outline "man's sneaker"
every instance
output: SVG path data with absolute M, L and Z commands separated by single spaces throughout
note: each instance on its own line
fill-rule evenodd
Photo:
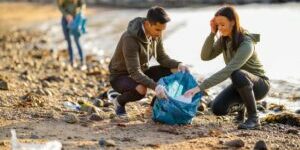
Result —
M 118 116 L 127 116 L 127 113 L 124 106 L 117 106 L 117 109 L 115 111 Z
M 117 98 L 115 98 L 112 100 L 112 104 L 113 103 L 116 115 L 120 116 L 124 116 L 127 115 L 125 108 L 125 106 L 122 106 L 118 103 Z

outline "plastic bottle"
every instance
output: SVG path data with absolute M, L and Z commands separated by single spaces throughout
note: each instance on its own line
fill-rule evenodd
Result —
M 77 105 L 71 102 L 67 101 L 65 102 L 63 103 L 65 104 L 63 104 L 65 108 L 72 110 L 78 111 L 79 109 L 80 111 L 80 105 L 77 104 Z

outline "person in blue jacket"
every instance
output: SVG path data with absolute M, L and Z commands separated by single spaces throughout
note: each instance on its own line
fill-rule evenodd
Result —
M 69 57 L 70 62 L 73 67 L 75 66 L 73 52 L 71 37 L 71 32 L 70 28 L 69 28 L 74 20 L 75 16 L 79 14 L 80 13 L 84 13 L 86 6 L 85 0 L 57 0 L 57 4 L 59 9 L 63 16 L 61 22 L 64 35 L 65 39 L 67 42 L 68 47 Z M 78 51 L 80 58 L 80 62 L 81 66 L 84 66 L 84 56 L 80 41 L 80 36 L 74 34 L 74 40 L 78 49 Z

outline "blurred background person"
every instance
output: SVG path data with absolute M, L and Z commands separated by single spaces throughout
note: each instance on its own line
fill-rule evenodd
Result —
M 68 46 L 69 58 L 70 64 L 74 67 L 76 67 L 77 66 L 75 62 L 74 61 L 74 55 L 73 51 L 72 44 L 71 32 L 70 27 L 74 20 L 76 15 L 81 15 L 85 12 L 86 8 L 86 5 L 85 0 L 57 0 L 57 4 L 61 13 L 62 13 L 61 26 L 62 24 L 63 33 Z M 84 55 L 80 41 L 80 35 L 74 34 L 74 40 L 77 47 L 80 58 L 80 67 L 84 67 L 85 66 Z

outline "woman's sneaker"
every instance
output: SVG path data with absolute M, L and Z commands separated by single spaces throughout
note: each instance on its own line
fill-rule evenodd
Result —
M 260 130 L 261 128 L 260 120 L 258 116 L 256 115 L 251 115 L 253 116 L 249 116 L 247 120 L 243 123 L 238 126 L 238 129 L 245 129 L 256 130 Z

